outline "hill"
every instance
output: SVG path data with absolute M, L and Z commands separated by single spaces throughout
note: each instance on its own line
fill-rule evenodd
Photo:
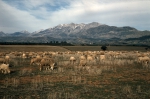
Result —
M 72 44 L 129 44 L 129 45 L 133 44 L 138 45 L 138 44 L 143 45 L 149 45 L 150 39 L 150 31 L 140 31 L 134 28 L 129 26 L 119 27 L 102 24 L 95 22 L 91 22 L 93 23 L 85 24 L 84 23 L 78 24 L 73 23 L 67 24 L 61 24 L 54 27 L 43 30 L 32 32 L 34 33 L 29 33 L 28 31 L 24 31 L 7 34 L 9 33 L 6 33 L 0 32 L 0 42 L 27 42 L 44 43 L 54 41 L 59 41 L 57 42 L 65 41 Z

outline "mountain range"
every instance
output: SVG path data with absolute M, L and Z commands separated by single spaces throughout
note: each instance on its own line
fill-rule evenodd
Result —
M 149 43 L 150 41 L 150 31 L 140 31 L 134 28 L 129 26 L 119 27 L 102 24 L 95 22 L 91 22 L 93 23 L 85 24 L 84 23 L 78 24 L 73 23 L 67 24 L 60 24 L 54 27 L 43 30 L 36 31 L 32 33 L 31 33 L 27 31 L 23 31 L 12 33 L 5 33 L 1 31 L 0 34 L 0 42 L 21 42 L 44 43 L 52 41 L 65 41 L 69 43 L 76 44 L 117 44 L 142 45 L 150 45 Z

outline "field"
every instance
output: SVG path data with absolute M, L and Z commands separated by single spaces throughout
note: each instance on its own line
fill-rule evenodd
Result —
M 146 56 L 150 57 L 150 52 L 146 51 L 144 47 L 113 46 L 109 46 L 107 51 L 105 52 L 100 49 L 100 46 L 43 46 L 39 45 L 35 46 L 21 46 L 3 45 L 5 46 L 0 45 L 0 57 L 4 58 L 5 54 L 10 56 L 10 61 L 9 61 L 11 73 L 9 74 L 2 74 L 0 71 L 0 99 L 150 99 L 150 63 L 145 64 L 138 62 L 138 56 L 146 55 Z M 46 56 L 47 57 L 51 56 L 55 60 L 57 64 L 53 71 L 50 69 L 46 70 L 45 68 L 40 72 L 38 64 L 31 64 L 30 66 L 30 61 L 32 57 L 22 57 L 23 54 L 28 54 L 32 52 L 32 56 L 36 55 L 40 55 L 42 57 Z M 96 55 L 92 61 L 86 61 L 86 66 L 80 66 L 80 61 L 79 57 L 80 57 L 82 53 L 90 55 Z M 76 58 L 75 63 L 70 62 L 69 59 L 72 56 Z M 100 60 L 99 55 L 106 55 L 106 60 Z

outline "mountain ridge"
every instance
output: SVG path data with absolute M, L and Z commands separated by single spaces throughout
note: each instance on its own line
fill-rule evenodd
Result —
M 51 28 L 46 29 L 37 31 L 30 33 L 27 30 L 8 34 L 3 32 L 0 32 L 0 42 L 16 41 L 21 42 L 49 42 L 54 40 L 61 41 L 66 41 L 70 43 L 76 43 L 80 44 L 85 43 L 89 44 L 96 43 L 116 43 L 121 44 L 119 43 L 138 44 L 148 44 L 149 40 L 150 42 L 149 38 L 146 38 L 141 40 L 140 38 L 148 36 L 150 36 L 150 31 L 140 31 L 133 27 L 127 26 L 119 27 L 115 26 L 111 26 L 103 24 L 101 24 L 97 22 L 91 22 L 93 23 L 83 24 L 85 23 L 77 24 L 73 23 L 67 24 L 60 24 Z M 136 39 L 129 39 L 131 38 L 138 38 Z M 118 38 L 118 39 L 112 39 L 114 38 Z M 37 39 L 38 37 L 38 41 Z M 119 41 L 118 40 L 119 38 Z

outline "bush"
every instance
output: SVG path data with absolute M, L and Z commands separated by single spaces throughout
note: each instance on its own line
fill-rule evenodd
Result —
M 102 46 L 101 48 L 103 51 L 107 50 L 107 47 L 106 46 Z

